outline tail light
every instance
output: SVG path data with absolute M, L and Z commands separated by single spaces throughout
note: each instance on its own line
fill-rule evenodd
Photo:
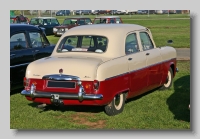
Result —
M 99 89 L 99 81 L 98 80 L 94 80 L 94 89 L 97 90 Z
M 28 90 L 30 89 L 29 85 L 30 81 L 31 80 L 25 77 L 24 78 L 24 87 L 27 91 Z

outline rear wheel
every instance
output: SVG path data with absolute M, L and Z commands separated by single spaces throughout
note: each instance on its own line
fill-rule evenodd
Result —
M 122 112 L 124 108 L 125 100 L 125 94 L 123 93 L 116 95 L 113 100 L 109 104 L 105 106 L 105 113 L 110 116 L 116 115 Z
M 164 84 L 160 89 L 161 90 L 169 89 L 171 87 L 173 78 L 173 72 L 171 66 L 168 71 L 166 82 Z

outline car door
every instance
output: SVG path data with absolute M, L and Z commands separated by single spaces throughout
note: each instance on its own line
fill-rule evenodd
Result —
M 51 55 L 52 52 L 54 48 L 54 46 L 50 46 L 50 44 L 42 32 L 38 31 L 30 31 L 29 33 L 28 31 L 28 35 L 31 43 L 31 46 L 33 50 L 32 50 L 34 53 L 34 60 L 40 59 L 41 58 L 46 57 L 50 55 Z
M 140 51 L 138 43 L 138 41 L 136 33 L 133 32 L 133 33 L 128 34 L 126 38 L 125 47 L 125 52 L 127 59 L 129 67 L 130 86 L 130 97 L 132 97 L 140 94 L 146 91 L 147 84 L 148 74 L 147 75 L 148 72 L 146 68 L 146 59 L 147 59 L 144 53 Z
M 34 54 L 29 46 L 28 39 L 27 35 L 25 31 L 18 31 L 20 32 L 15 32 L 11 34 L 10 39 L 10 80 L 12 84 L 12 85 L 21 83 L 23 82 L 23 78 L 25 75 L 26 68 L 28 64 L 34 60 L 33 56 Z
M 147 61 L 146 60 L 146 65 L 148 68 L 148 87 L 149 91 L 151 89 L 159 86 L 162 78 L 163 73 L 162 60 L 160 53 L 160 48 L 155 48 L 155 47 L 148 33 L 146 32 L 140 32 L 140 38 L 142 46 L 143 52 L 145 53 Z

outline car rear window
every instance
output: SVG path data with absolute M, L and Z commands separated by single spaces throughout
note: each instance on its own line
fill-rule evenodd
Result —
M 62 39 L 58 47 L 57 51 L 58 53 L 69 52 L 92 52 L 101 53 L 105 52 L 107 48 L 107 44 L 108 40 L 106 37 L 102 36 L 86 35 L 82 35 L 84 36 L 68 36 Z

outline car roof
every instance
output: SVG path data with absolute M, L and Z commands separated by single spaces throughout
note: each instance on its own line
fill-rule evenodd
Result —
M 82 17 L 79 16 L 75 17 L 69 17 L 64 19 L 86 19 L 84 18 L 91 19 L 88 17 Z
M 24 24 L 10 24 L 10 31 L 13 32 L 20 30 L 23 30 L 21 29 L 26 30 L 41 30 L 37 27 L 32 25 Z
M 67 36 L 87 35 L 102 36 L 106 37 L 108 40 L 109 47 L 107 47 L 107 49 L 105 53 L 102 53 L 102 56 L 107 57 L 116 57 L 123 56 L 124 54 L 124 47 L 120 47 L 123 46 L 124 46 L 124 44 L 127 34 L 132 33 L 133 33 L 136 31 L 148 31 L 146 27 L 140 25 L 134 24 L 93 24 L 91 25 L 86 25 L 73 27 L 63 34 L 57 44 L 59 44 L 62 39 Z M 55 51 L 54 50 L 53 54 L 57 55 L 57 52 Z
M 31 19 L 57 19 L 54 17 L 34 17 Z
M 106 36 L 113 36 L 113 34 L 119 34 L 119 31 L 122 36 L 127 34 L 128 32 L 133 31 L 142 30 L 146 30 L 146 27 L 140 25 L 134 24 L 93 24 L 91 25 L 83 26 L 79 26 L 72 28 L 69 30 L 67 32 L 68 35 L 82 35 L 80 34 L 85 35 L 90 34 Z
M 97 18 L 95 19 L 100 18 L 121 18 L 118 16 L 99 16 L 94 18 Z

